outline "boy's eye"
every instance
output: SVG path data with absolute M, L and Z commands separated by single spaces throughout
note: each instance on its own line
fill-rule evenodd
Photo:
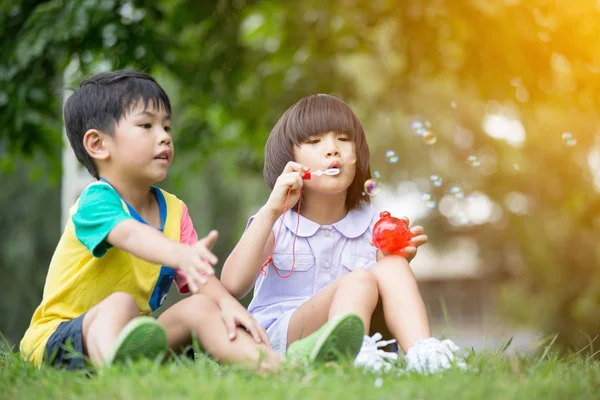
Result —
M 145 129 L 149 129 L 153 126 L 150 124 L 142 124 L 139 126 Z
M 164 129 L 166 132 L 171 132 L 171 127 L 169 126 L 165 126 Z

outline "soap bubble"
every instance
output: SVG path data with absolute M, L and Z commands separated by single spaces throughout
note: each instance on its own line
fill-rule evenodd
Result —
M 481 163 L 477 156 L 473 155 L 471 155 L 467 158 L 467 163 L 471 166 L 473 167 L 477 167 L 481 165 Z
M 436 200 L 434 196 L 428 193 L 422 193 L 421 196 L 421 198 L 425 204 L 426 207 L 430 209 L 434 209 L 435 208 L 437 204 Z
M 426 144 L 429 145 L 435 144 L 437 141 L 437 137 L 432 131 L 428 130 L 423 133 L 423 139 Z
M 441 187 L 443 183 L 443 179 L 439 176 L 434 174 L 430 176 L 430 181 L 431 181 L 433 186 L 436 187 Z
M 378 183 L 375 179 L 369 179 L 365 181 L 364 186 L 365 193 L 370 196 L 374 196 L 378 194 L 380 190 Z
M 464 193 L 462 189 L 459 185 L 453 185 L 450 189 L 450 194 L 452 194 L 455 198 L 460 199 L 464 198 Z
M 380 178 L 380 174 L 379 171 L 375 170 L 373 173 L 374 178 Z
M 388 150 L 387 152 L 386 150 L 386 157 L 387 161 L 391 164 L 395 164 L 399 161 L 399 157 L 397 156 L 396 152 L 392 150 Z
M 568 132 L 564 132 L 561 136 L 564 145 L 565 145 L 569 147 L 572 147 L 576 145 L 577 144 L 577 140 L 574 137 L 572 133 Z

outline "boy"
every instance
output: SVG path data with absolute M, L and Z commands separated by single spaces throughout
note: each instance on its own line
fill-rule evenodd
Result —
M 215 230 L 199 241 L 185 204 L 175 196 L 153 186 L 166 178 L 174 154 L 173 139 L 170 132 L 171 107 L 168 96 L 152 77 L 136 71 L 117 71 L 94 75 L 84 80 L 64 104 L 64 118 L 68 138 L 77 158 L 97 180 L 86 188 L 71 210 L 71 215 L 50 264 L 42 300 L 21 343 L 21 354 L 39 366 L 45 360 L 52 365 L 75 369 L 84 367 L 84 356 L 96 367 L 142 357 L 155 358 L 170 349 L 178 353 L 190 343 L 194 334 L 208 354 L 222 362 L 237 362 L 267 370 L 277 369 L 284 360 L 271 349 L 265 332 L 242 306 L 232 297 L 215 277 L 212 266 L 218 261 L 210 249 L 217 237 Z M 346 316 L 342 322 L 329 327 L 326 334 L 307 338 L 294 357 L 315 361 L 327 353 L 344 351 L 338 340 L 344 324 L 354 322 L 354 316 Z M 170 307 L 156 320 L 148 316 L 162 304 L 174 279 L 182 293 L 190 290 L 195 294 Z M 69 347 L 76 354 L 67 354 Z

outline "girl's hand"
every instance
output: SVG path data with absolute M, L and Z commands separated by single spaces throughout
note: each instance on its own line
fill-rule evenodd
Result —
M 303 185 L 302 175 L 308 170 L 308 168 L 296 162 L 288 162 L 282 173 L 278 178 L 276 182 L 269 198 L 265 206 L 274 216 L 278 217 L 283 213 L 288 192 L 291 188 L 290 196 L 289 194 L 287 208 L 293 208 L 298 201 Z
M 410 262 L 416 255 L 418 247 L 427 243 L 428 237 L 424 233 L 424 228 L 421 226 L 415 226 L 410 228 L 410 232 L 414 235 L 410 242 L 410 245 L 404 248 L 397 254 L 405 258 Z M 384 257 L 390 254 L 387 254 L 378 249 L 378 253 L 381 253 L 383 258 Z M 408 217 L 400 217 L 404 220 L 409 224 L 409 220 Z

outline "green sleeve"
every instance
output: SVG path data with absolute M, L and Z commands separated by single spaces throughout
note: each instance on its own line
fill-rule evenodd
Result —
M 78 208 L 72 218 L 77 238 L 95 257 L 102 257 L 112 246 L 104 240 L 115 226 L 124 220 L 132 218 L 124 209 L 122 201 L 119 195 L 112 186 L 105 184 L 95 184 L 88 187 L 81 195 L 78 204 Z

